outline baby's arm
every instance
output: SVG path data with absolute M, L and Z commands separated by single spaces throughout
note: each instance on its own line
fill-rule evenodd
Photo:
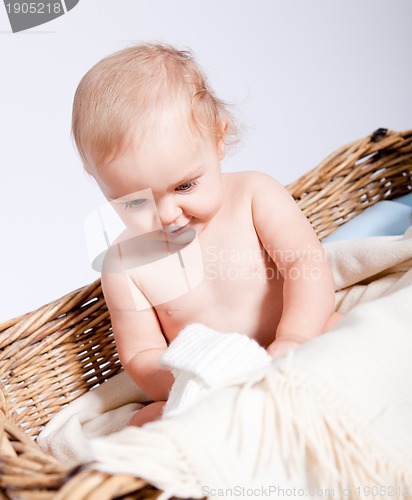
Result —
M 276 333 L 276 339 L 268 348 L 269 353 L 274 354 L 287 347 L 302 343 L 322 333 L 334 309 L 334 292 L 333 277 L 326 259 L 325 253 L 312 227 L 287 190 L 272 178 L 263 174 L 256 174 L 255 186 L 252 207 L 254 221 L 257 233 L 264 247 L 277 266 L 284 279 L 283 292 L 283 312 Z
M 136 305 L 143 295 L 125 272 L 102 273 L 102 285 L 106 302 L 109 309 L 116 345 L 120 360 L 125 370 L 136 384 L 149 396 L 155 401 L 166 401 L 174 380 L 170 371 L 159 366 L 159 359 L 168 347 L 162 332 L 157 316 L 153 308 L 137 310 Z

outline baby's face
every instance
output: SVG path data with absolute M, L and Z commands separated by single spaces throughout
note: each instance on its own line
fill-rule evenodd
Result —
M 160 231 L 167 234 L 168 240 L 184 243 L 188 235 L 199 234 L 208 224 L 219 210 L 223 202 L 223 180 L 220 168 L 220 161 L 224 155 L 223 141 L 190 136 L 175 124 L 170 125 L 164 124 L 153 136 L 149 136 L 140 147 L 137 143 L 126 153 L 107 166 L 100 169 L 95 177 L 104 194 L 125 224 L 136 236 Z

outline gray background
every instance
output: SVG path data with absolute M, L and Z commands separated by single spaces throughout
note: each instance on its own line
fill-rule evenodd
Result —
M 0 280 L 0 321 L 33 309 L 97 278 L 98 274 L 90 268 L 83 235 L 83 221 L 86 215 L 104 201 L 93 181 L 84 174 L 70 137 L 71 104 L 76 85 L 85 72 L 103 56 L 137 41 L 162 40 L 193 49 L 218 94 L 236 105 L 237 114 L 245 128 L 243 142 L 223 163 L 223 170 L 264 170 L 286 184 L 316 165 L 333 150 L 380 127 L 402 130 L 412 127 L 412 72 L 410 58 L 412 43 L 412 2 L 408 0 L 283 0 L 210 0 L 206 2 L 198 0 L 81 0 L 75 8 L 62 17 L 26 32 L 12 34 L 4 6 L 0 6 L 0 169 L 0 224 L 1 229 Z

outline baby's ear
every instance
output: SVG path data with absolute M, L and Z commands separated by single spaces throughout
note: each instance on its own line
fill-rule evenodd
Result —
M 219 131 L 217 137 L 217 147 L 219 160 L 223 159 L 225 155 L 225 144 L 226 134 L 228 126 L 228 124 L 227 120 L 223 120 L 220 122 Z

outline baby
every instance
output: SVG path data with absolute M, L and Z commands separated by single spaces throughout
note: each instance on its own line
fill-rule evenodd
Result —
M 235 133 L 234 121 L 225 103 L 217 98 L 190 53 L 162 44 L 141 44 L 124 49 L 100 61 L 81 80 L 75 95 L 73 109 L 73 135 L 86 171 L 93 176 L 103 193 L 127 228 L 107 252 L 102 269 L 102 286 L 111 318 L 118 353 L 123 366 L 130 376 L 155 402 L 136 413 L 130 424 L 139 425 L 159 417 L 173 382 L 173 374 L 159 365 L 159 360 L 169 344 L 187 324 L 201 323 L 221 332 L 239 332 L 254 339 L 274 356 L 286 348 L 295 347 L 323 333 L 335 323 L 333 279 L 322 248 L 310 224 L 286 189 L 268 175 L 257 172 L 221 173 L 220 163 Z

